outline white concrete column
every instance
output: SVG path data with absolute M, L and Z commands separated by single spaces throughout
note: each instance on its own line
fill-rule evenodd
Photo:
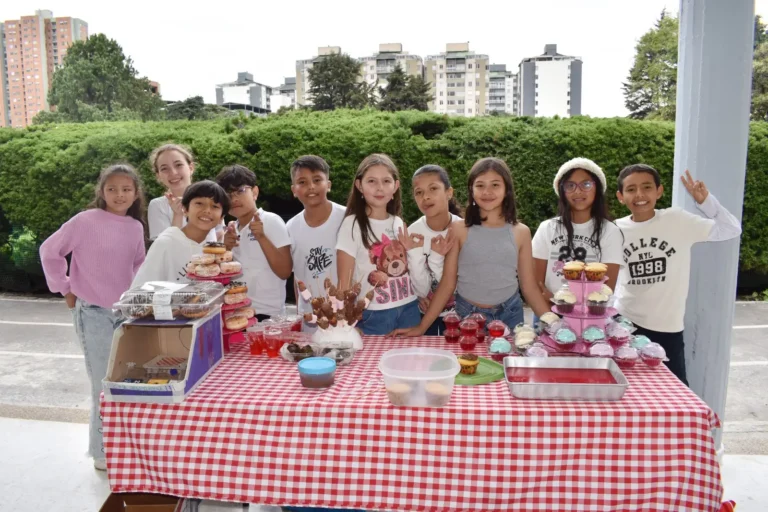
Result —
M 680 19 L 673 201 L 673 205 L 697 213 L 694 202 L 680 182 L 680 175 L 689 168 L 695 179 L 701 179 L 724 206 L 740 219 L 743 202 L 750 108 L 754 6 L 754 0 L 680 0 Z M 691 388 L 724 420 L 739 249 L 739 240 L 725 242 L 699 244 L 694 247 L 688 300 L 685 317 L 685 334 L 687 375 Z M 722 453 L 722 431 L 718 430 L 715 437 L 718 450 Z

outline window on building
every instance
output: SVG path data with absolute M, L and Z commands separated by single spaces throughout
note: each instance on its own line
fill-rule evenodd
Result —
M 472 109 L 468 109 L 467 112 L 468 113 L 472 114 L 470 113 L 472 113 Z
M 538 97 L 538 92 L 536 92 L 535 95 L 535 97 Z
M 538 106 L 538 101 L 537 102 L 536 100 L 535 105 Z
M 472 87 L 472 83 L 473 84 L 470 80 L 467 85 L 470 87 Z
M 442 105 L 445 103 L 443 102 L 445 101 L 441 100 L 439 102 L 440 105 Z
M 568 91 L 567 94 L 567 96 L 571 97 L 570 96 L 570 91 Z
M 442 71 L 443 68 L 443 64 L 440 64 L 439 66 L 439 70 L 440 68 Z
M 442 90 L 441 92 L 440 90 L 439 95 L 439 96 L 443 96 L 444 95 Z
M 439 79 L 440 77 L 442 80 L 443 77 L 443 73 L 440 73 L 439 75 Z
M 567 105 L 570 105 L 570 100 L 568 100 L 567 103 Z
M 473 67 L 473 65 L 472 64 L 468 64 L 468 69 L 472 69 Z

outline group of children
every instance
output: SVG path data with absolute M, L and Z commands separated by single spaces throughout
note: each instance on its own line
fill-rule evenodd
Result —
M 114 165 L 101 172 L 93 208 L 76 215 L 41 245 L 41 257 L 50 290 L 64 295 L 71 310 L 92 384 L 91 451 L 97 468 L 104 468 L 97 404 L 114 330 L 119 321 L 110 309 L 124 291 L 151 281 L 186 282 L 185 266 L 207 241 L 222 240 L 240 264 L 259 321 L 285 312 L 285 282 L 291 273 L 317 295 L 327 277 L 343 291 L 361 282 L 364 294 L 373 289 L 373 298 L 358 327 L 367 335 L 415 336 L 442 333 L 442 315 L 453 309 L 462 317 L 477 311 L 514 327 L 523 321 L 523 296 L 537 317 L 550 310 L 550 297 L 563 285 L 562 266 L 570 260 L 606 263 L 609 287 L 616 289 L 617 309 L 668 352 L 670 370 L 686 383 L 682 333 L 692 245 L 698 242 L 724 240 L 740 235 L 740 223 L 709 194 L 704 184 L 687 175 L 681 180 L 706 218 L 676 208 L 654 209 L 663 192 L 658 171 L 642 163 L 626 167 L 619 173 L 617 197 L 632 214 L 613 223 L 607 211 L 605 172 L 591 160 L 579 157 L 563 164 L 552 181 L 558 200 L 558 217 L 543 221 L 534 235 L 518 218 L 512 174 L 503 160 L 489 157 L 476 161 L 468 175 L 464 212 L 457 204 L 447 171 L 437 165 L 426 165 L 413 172 L 412 196 L 423 216 L 408 227 L 403 221 L 400 174 L 393 160 L 385 154 L 371 154 L 358 165 L 345 207 L 328 200 L 331 185 L 329 165 L 319 156 L 300 156 L 291 166 L 292 193 L 305 208 L 286 224 L 279 216 L 257 207 L 258 189 L 255 173 L 241 165 L 226 166 L 213 181 L 190 182 L 196 166 L 189 150 L 170 143 L 152 152 L 151 161 L 157 179 L 168 191 L 150 203 L 147 217 L 153 243 L 145 256 L 141 181 L 130 165 Z M 300 313 L 311 312 L 311 306 L 296 295 Z M 225 214 L 237 219 L 225 226 Z M 68 275 L 65 257 L 72 254 Z

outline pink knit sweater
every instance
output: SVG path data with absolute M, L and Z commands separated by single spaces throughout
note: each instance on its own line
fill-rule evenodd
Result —
M 48 286 L 51 291 L 65 295 L 70 292 L 90 304 L 110 308 L 129 287 L 135 274 L 145 258 L 144 233 L 142 224 L 130 216 L 119 216 L 100 209 L 91 209 L 80 213 L 62 225 L 60 229 L 45 240 L 40 249 L 40 255 Z M 72 253 L 68 276 L 65 256 Z

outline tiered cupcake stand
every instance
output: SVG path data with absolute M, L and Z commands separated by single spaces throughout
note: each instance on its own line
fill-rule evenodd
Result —
M 582 335 L 589 326 L 595 326 L 605 330 L 608 319 L 612 317 L 618 313 L 616 309 L 606 305 L 604 313 L 600 315 L 590 314 L 587 303 L 587 298 L 590 293 L 601 290 L 607 278 L 597 281 L 588 281 L 583 274 L 580 280 L 566 280 L 571 292 L 575 295 L 577 300 L 571 312 L 565 313 L 556 305 L 551 308 L 553 312 L 563 317 L 565 323 L 577 336 L 576 343 L 566 344 L 558 343 L 549 333 L 543 332 L 539 337 L 540 341 L 544 344 L 551 356 L 587 356 L 590 345 L 583 340 Z

